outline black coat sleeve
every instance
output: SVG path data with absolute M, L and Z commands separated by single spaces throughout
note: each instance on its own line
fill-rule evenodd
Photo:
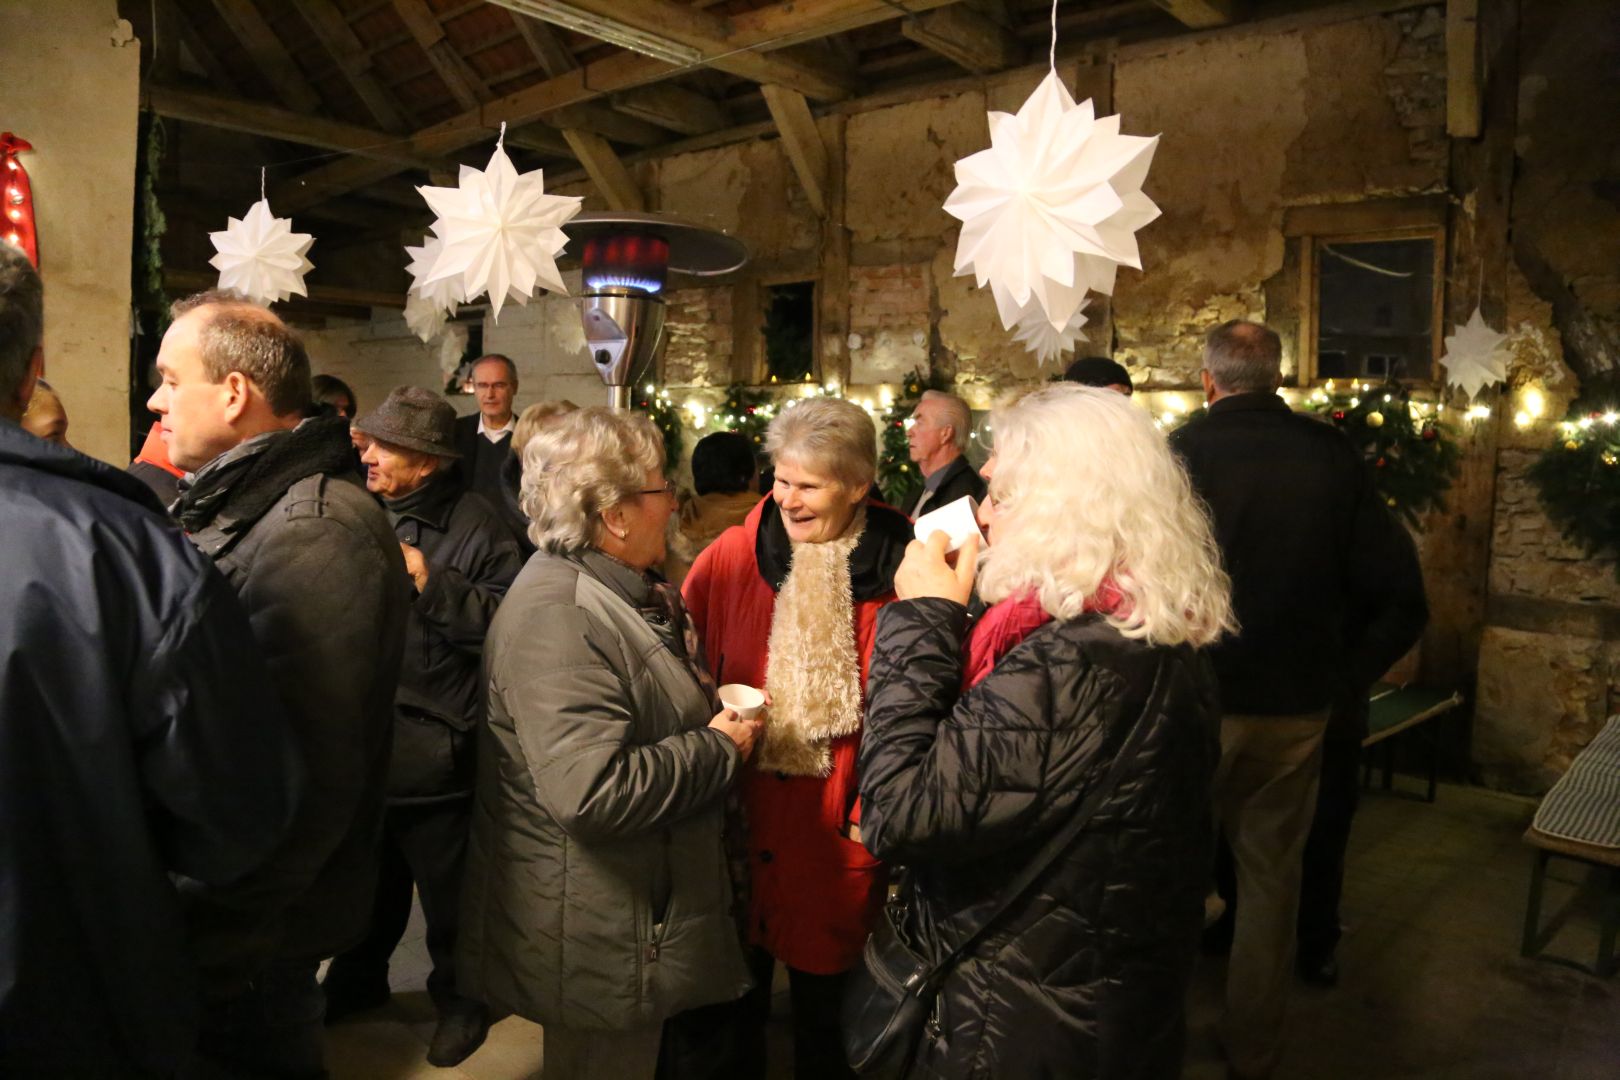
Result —
M 869 701 L 860 755 L 863 844 L 884 861 L 946 863 L 977 859 L 1037 839 L 1059 827 L 1096 777 L 1104 729 L 1117 730 L 1107 717 L 1122 699 L 1109 691 L 1118 677 L 1077 660 L 1054 672 L 1040 651 L 1024 647 L 1007 655 L 990 675 L 964 694 L 960 690 L 967 609 L 947 600 L 929 598 L 891 603 L 881 611 L 868 684 Z M 1053 720 L 1059 708 L 1072 718 L 1059 729 Z
M 1352 585 L 1346 631 L 1346 682 L 1348 691 L 1362 694 L 1416 643 L 1426 625 L 1428 614 L 1422 572 L 1414 542 L 1408 532 L 1378 499 L 1369 482 L 1356 508 L 1349 549 Z

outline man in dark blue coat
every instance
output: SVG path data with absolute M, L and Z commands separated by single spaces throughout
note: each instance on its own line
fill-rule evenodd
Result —
M 41 288 L 38 276 L 18 250 L 0 243 L 0 538 L 8 561 L 0 585 L 0 751 L 0 1076 L 169 1076 L 189 1058 L 197 1034 L 196 984 L 174 874 L 211 886 L 225 886 L 257 866 L 279 842 L 293 814 L 299 770 L 278 700 L 232 588 L 164 517 L 147 487 L 118 470 L 27 434 L 17 424 L 40 370 Z

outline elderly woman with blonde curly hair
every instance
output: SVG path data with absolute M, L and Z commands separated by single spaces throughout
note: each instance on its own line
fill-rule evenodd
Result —
M 990 487 L 981 515 L 990 543 L 981 561 L 975 537 L 948 563 L 942 534 L 911 545 L 895 580 L 899 598 L 880 616 L 860 763 L 864 842 L 876 855 L 908 867 L 903 900 L 887 917 L 923 954 L 937 959 L 963 943 L 967 949 L 942 980 L 910 1076 L 991 1078 L 1179 1077 L 1184 1033 L 1183 1003 L 1200 929 L 1213 840 L 1210 788 L 1219 755 L 1214 673 L 1199 650 L 1233 627 L 1228 587 L 1206 515 L 1150 416 L 1113 391 L 1061 384 L 1034 392 L 994 415 L 995 451 L 983 470 Z M 976 569 L 979 598 L 991 605 L 974 623 L 968 617 Z M 1009 888 L 1022 872 L 1039 874 L 1022 892 Z
M 522 500 L 538 552 L 514 581 L 491 627 L 485 648 L 488 724 L 482 729 L 458 968 L 463 992 L 544 1025 L 544 1077 L 650 1078 L 656 1072 L 664 1020 L 687 1009 L 736 999 L 750 982 L 733 910 L 734 894 L 723 838 L 726 798 L 755 742 L 759 726 L 719 708 L 679 594 L 649 570 L 663 560 L 665 527 L 674 505 L 659 434 L 645 417 L 588 407 L 561 417 L 538 432 L 524 449 Z
M 879 608 L 893 599 L 893 575 L 912 533 L 909 521 L 899 512 L 867 498 L 876 469 L 876 432 L 870 416 L 848 400 L 812 397 L 786 409 L 771 422 L 764 445 L 776 469 L 772 495 L 700 554 L 683 585 L 717 682 L 763 686 L 772 696 L 765 742 L 743 781 L 751 892 L 748 915 L 756 988 L 738 1011 L 740 1057 L 726 1072 L 739 1080 L 756 1080 L 764 1075 L 764 1039 L 773 969 L 778 961 L 787 968 L 792 1000 L 795 1074 L 825 1080 L 849 1074 L 840 1047 L 839 1014 L 843 988 L 881 905 L 886 878 L 882 865 L 858 842 L 856 757 L 861 736 L 866 673 Z

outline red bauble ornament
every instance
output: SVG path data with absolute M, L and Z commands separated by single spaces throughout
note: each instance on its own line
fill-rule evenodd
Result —
M 39 264 L 36 223 L 30 183 L 27 172 L 16 157 L 19 153 L 33 149 L 30 143 L 10 132 L 0 132 L 0 239 L 20 248 L 36 268 Z
M 1341 421 L 1345 419 L 1346 413 L 1344 410 L 1335 410 L 1332 414 L 1332 418 L 1336 421 Z
M 1438 430 L 1433 427 L 1424 427 L 1421 433 L 1422 439 L 1426 441 L 1434 441 L 1438 436 Z
M 1385 457 L 1378 457 L 1375 462 L 1375 468 L 1383 469 L 1387 463 Z

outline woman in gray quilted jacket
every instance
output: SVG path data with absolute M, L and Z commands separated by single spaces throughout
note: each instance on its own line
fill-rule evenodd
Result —
M 521 498 L 538 551 L 515 581 L 492 624 L 485 651 L 488 723 L 480 734 L 478 776 L 458 967 L 464 992 L 544 1025 L 544 1078 L 654 1076 L 664 1020 L 687 1009 L 737 998 L 750 984 L 739 938 L 723 834 L 726 796 L 759 733 L 757 723 L 719 710 L 679 595 L 649 570 L 663 561 L 665 527 L 674 505 L 659 433 L 644 417 L 589 407 L 559 419 L 525 447 Z

